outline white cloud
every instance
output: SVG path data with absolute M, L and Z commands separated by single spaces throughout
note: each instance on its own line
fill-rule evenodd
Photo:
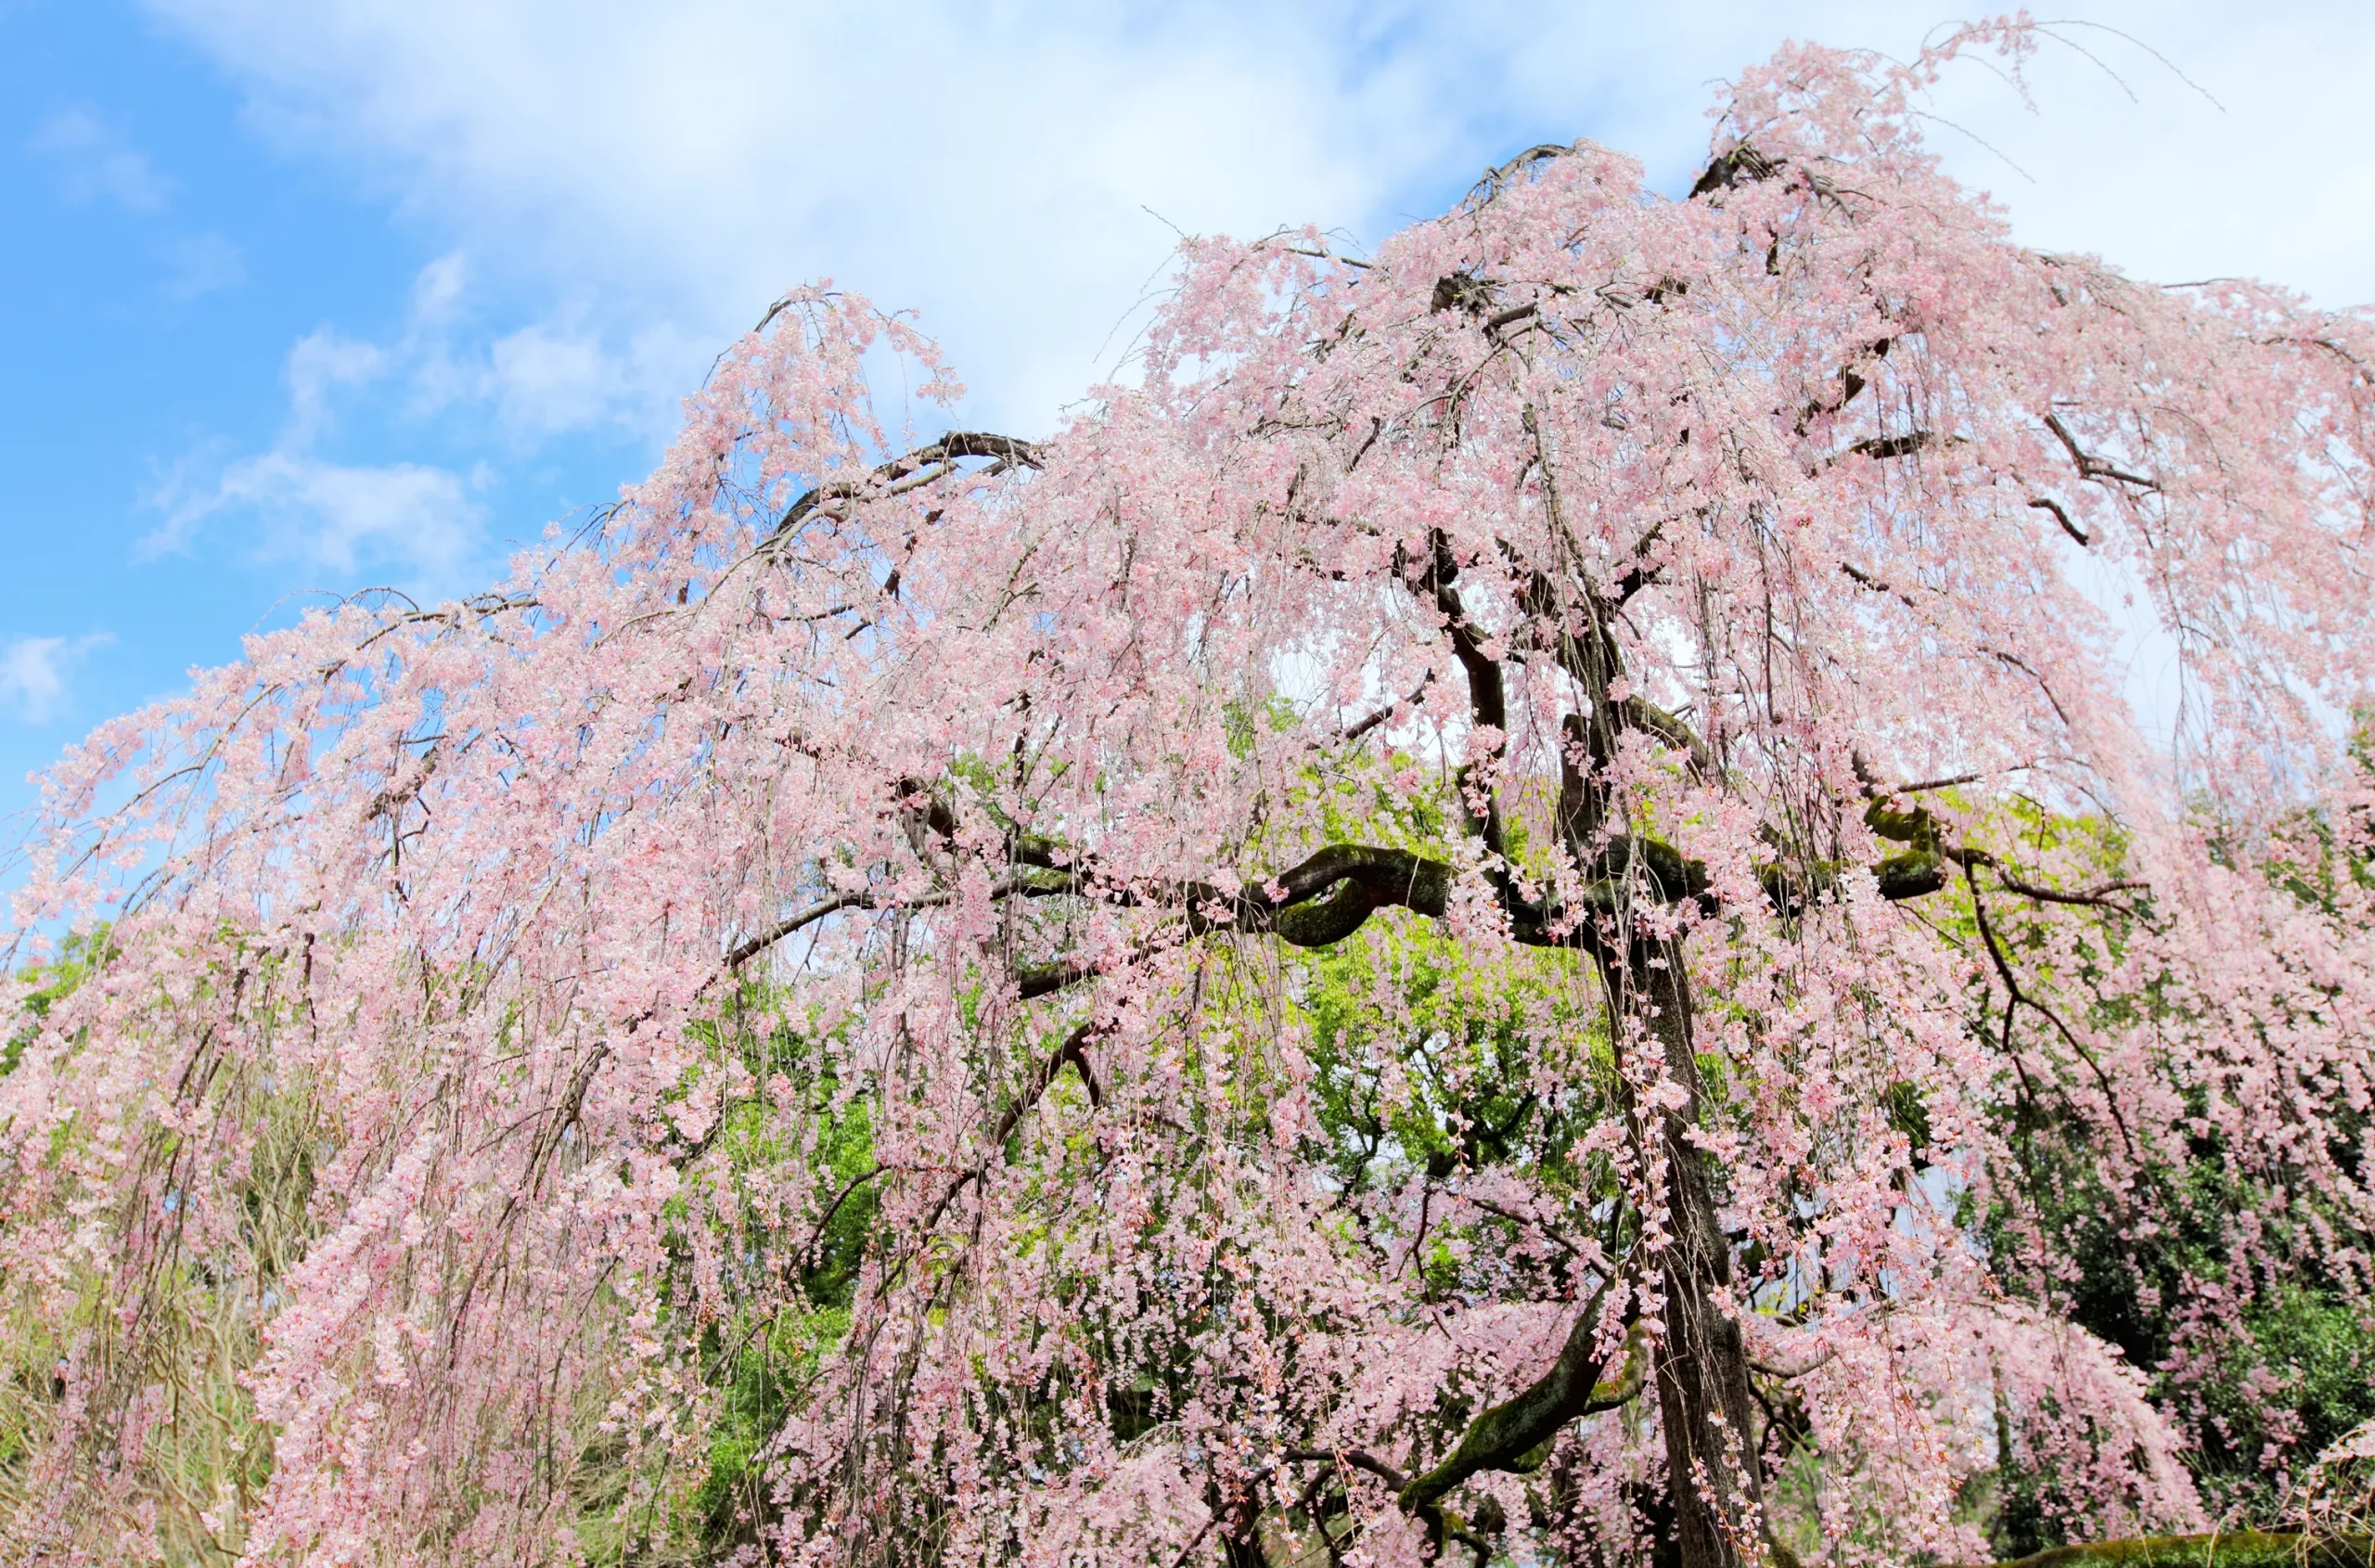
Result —
M 381 466 L 343 466 L 277 449 L 234 463 L 225 469 L 205 509 L 246 508 L 266 523 L 265 551 L 335 573 L 343 582 L 364 568 L 393 568 L 404 580 L 397 585 L 444 585 L 467 562 L 476 546 L 483 508 L 470 495 L 462 478 L 445 469 L 407 463 Z
M 609 332 L 579 312 L 507 333 L 492 343 L 470 391 L 494 404 L 503 429 L 517 440 L 532 443 L 543 437 L 597 427 L 646 428 L 674 413 L 720 344 L 694 339 L 670 323 L 648 324 L 628 335 L 624 328 Z M 628 340 L 614 346 L 611 339 L 622 334 Z
M 172 186 L 122 134 L 88 109 L 71 109 L 57 112 L 42 122 L 26 143 L 28 149 L 50 166 L 63 194 L 75 202 L 104 200 L 135 215 L 154 215 L 167 207 Z M 209 231 L 165 238 L 154 251 L 167 264 L 160 289 L 169 299 L 186 301 L 242 282 L 247 275 L 240 249 L 222 234 Z
M 377 345 L 345 337 L 332 328 L 321 328 L 298 341 L 289 352 L 284 372 L 289 389 L 290 409 L 281 441 L 282 446 L 302 446 L 312 442 L 328 425 L 333 414 L 328 403 L 333 392 L 373 380 L 383 372 L 389 356 Z
M 246 281 L 245 261 L 238 246 L 218 233 L 207 232 L 175 238 L 164 247 L 164 255 L 172 270 L 163 287 L 167 296 L 185 302 Z
M 103 634 L 72 638 L 62 636 L 20 636 L 0 646 L 0 705 L 26 724 L 46 725 L 62 708 L 71 670 L 91 649 L 113 640 Z
M 1411 61 L 1382 57 L 1364 66 L 1336 57 L 1340 14 L 1261 18 L 1249 6 L 1165 19 L 1067 9 L 1044 20 L 922 5 L 834 8 L 719 1 L 666 7 L 513 4 L 334 5 L 302 9 L 231 0 L 172 0 L 162 7 L 253 86 L 257 118 L 293 148 L 316 148 L 400 184 L 408 208 L 452 236 L 494 283 L 588 302 L 571 336 L 632 366 L 636 344 L 661 329 L 690 352 L 665 356 L 671 394 L 682 394 L 717 348 L 789 284 L 829 274 L 891 305 L 919 304 L 973 369 L 1016 387 L 1036 419 L 1091 379 L 1095 352 L 1173 242 L 1163 219 L 1190 229 L 1261 229 L 1308 218 L 1361 223 L 1394 199 L 1412 168 L 1463 161 L 1459 124 Z
M 331 574 L 325 586 L 346 587 L 358 572 L 369 572 L 392 585 L 435 593 L 462 590 L 478 554 L 486 508 L 474 493 L 494 482 L 493 472 L 480 468 L 468 480 L 443 468 L 407 462 L 353 465 L 334 463 L 286 446 L 212 467 L 220 458 L 203 451 L 184 458 L 144 498 L 165 520 L 135 547 L 141 560 L 188 551 L 205 524 L 225 515 L 245 519 L 254 526 L 254 551 L 260 560 L 290 562 Z
M 468 258 L 456 251 L 428 263 L 415 278 L 404 331 L 384 348 L 385 367 L 405 387 L 405 413 L 419 420 L 458 408 L 492 417 L 491 432 L 516 449 L 532 449 L 557 435 L 597 429 L 643 435 L 672 415 L 720 345 L 715 340 L 691 337 L 672 323 L 599 320 L 584 299 L 550 309 L 544 319 L 494 335 L 480 316 L 486 302 L 473 295 Z
M 136 148 L 86 109 L 66 109 L 50 116 L 32 136 L 29 148 L 51 164 L 66 195 L 74 201 L 108 200 L 132 213 L 148 213 L 161 210 L 167 199 L 169 186 Z
M 716 350 L 787 284 L 828 276 L 891 306 L 917 306 L 977 392 L 968 417 L 1043 429 L 1130 337 L 1123 323 L 1181 229 L 1251 233 L 1310 220 L 1371 239 L 1456 198 L 1481 167 L 1530 142 L 1587 135 L 1638 155 L 1672 188 L 1702 155 L 1712 87 L 1792 34 L 1910 54 L 1937 13 L 1886 0 L 1717 0 L 1650 7 L 1596 0 L 1475 0 L 1455 7 L 1406 0 L 1219 0 L 1188 8 L 894 0 L 858 7 L 783 0 L 148 0 L 248 87 L 252 121 L 289 149 L 394 193 L 407 218 L 454 251 L 420 274 L 405 342 L 385 349 L 419 410 L 482 405 L 515 444 L 598 426 L 658 434 Z M 2223 112 L 2116 32 L 2074 23 L 2060 32 L 2118 70 L 2139 101 L 2071 46 L 2051 45 L 2036 65 L 2037 114 L 1980 65 L 1951 74 L 1940 92 L 1938 144 L 1955 169 L 2006 199 L 2023 235 L 2043 245 L 2096 251 L 2148 277 L 2251 272 L 2302 285 L 2331 303 L 2375 298 L 2375 165 L 2351 156 L 2365 81 L 2375 80 L 2375 10 L 2353 0 L 2235 6 L 2223 0 L 2069 0 L 2060 8 L 2150 43 L 2217 96 Z
M 538 324 L 499 338 L 490 349 L 491 379 L 507 421 L 520 429 L 559 431 L 596 423 L 619 390 L 620 369 L 593 337 L 568 333 L 553 325 Z
M 326 326 L 293 345 L 285 369 L 291 403 L 279 446 L 306 447 L 334 421 L 334 406 L 381 382 L 394 389 L 393 411 L 416 428 L 456 409 L 470 417 L 474 437 L 496 436 L 523 450 L 558 434 L 609 426 L 640 432 L 655 416 L 672 409 L 715 345 L 702 346 L 662 324 L 624 335 L 591 321 L 583 304 L 555 309 L 546 319 L 491 337 L 472 295 L 469 259 L 456 251 L 431 261 L 416 276 L 403 328 L 381 343 L 354 339 Z
M 333 574 L 340 585 L 360 570 L 392 572 L 399 586 L 438 590 L 461 586 L 460 574 L 475 557 L 485 508 L 471 493 L 492 482 L 492 475 L 474 475 L 469 482 L 445 468 L 409 462 L 346 465 L 319 456 L 315 449 L 336 424 L 339 398 L 392 375 L 404 358 L 417 357 L 410 341 L 392 350 L 322 328 L 293 344 L 284 367 L 290 405 L 278 438 L 268 451 L 225 462 L 217 443 L 186 455 L 145 497 L 165 520 L 135 547 L 144 560 L 190 548 L 202 524 L 227 513 L 256 523 L 259 558 L 292 561 Z
M 466 256 L 455 251 L 432 261 L 417 275 L 411 293 L 411 317 L 416 326 L 442 324 L 453 317 L 467 282 L 468 271 Z
M 2375 302 L 2375 167 L 2350 154 L 2361 135 L 2366 83 L 2375 80 L 2375 6 L 2292 2 L 2246 6 L 2218 4 L 2089 6 L 2127 35 L 2065 24 L 2031 70 L 2038 111 L 2022 112 L 2001 87 L 1978 71 L 1949 77 L 1940 95 L 1940 113 L 1983 135 L 2002 156 L 1942 127 L 1936 139 L 1959 175 L 1994 191 L 2010 208 L 2018 232 L 2036 246 L 2093 251 L 2141 276 L 2170 282 L 2217 276 L 2255 276 L 2303 289 L 2328 306 Z

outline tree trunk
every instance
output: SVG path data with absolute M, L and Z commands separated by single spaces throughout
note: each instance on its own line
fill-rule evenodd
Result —
M 1625 1020 L 1638 1018 L 1660 1047 L 1665 1072 L 1687 1094 L 1684 1105 L 1643 1117 L 1626 1090 L 1627 1116 L 1644 1155 L 1657 1139 L 1666 1163 L 1667 1249 L 1663 1262 L 1664 1329 L 1654 1364 L 1681 1568 L 1740 1568 L 1767 1556 L 1761 1532 L 1762 1493 L 1744 1340 L 1738 1322 L 1717 1305 L 1716 1295 L 1733 1278 L 1729 1248 L 1717 1219 L 1714 1186 L 1706 1156 L 1688 1140 L 1700 1116 L 1700 1095 L 1687 981 L 1678 944 L 1635 942 L 1620 966 L 1612 956 L 1602 964 L 1621 1052 Z
M 1644 1159 L 1655 1151 L 1664 1158 L 1667 1246 L 1662 1268 L 1665 1309 L 1655 1367 L 1680 1568 L 1740 1568 L 1770 1556 L 1761 1530 L 1762 1489 L 1744 1342 L 1739 1325 L 1715 1304 L 1732 1276 L 1729 1247 L 1718 1222 L 1708 1160 L 1688 1138 L 1701 1118 L 1701 1094 L 1688 982 L 1680 942 L 1644 934 L 1627 897 L 1624 896 L 1597 952 L 1619 1069 L 1617 1091 L 1634 1147 Z M 1657 845 L 1633 824 L 1614 841 L 1602 842 L 1601 828 L 1612 806 L 1608 786 L 1632 712 L 1610 695 L 1624 661 L 1610 627 L 1616 605 L 1586 599 L 1593 623 L 1588 634 L 1560 637 L 1560 663 L 1589 696 L 1585 708 L 1562 721 L 1561 782 L 1557 816 L 1562 840 L 1580 870 L 1621 875 L 1633 889 L 1658 887 Z M 1637 1022 L 1656 1043 L 1665 1075 L 1684 1091 L 1680 1106 L 1644 1113 L 1624 1070 L 1631 1024 Z M 1549 457 L 1537 444 L 1548 486 Z M 1680 879 L 1658 903 L 1680 892 Z M 1622 861 L 1609 858 L 1621 842 Z

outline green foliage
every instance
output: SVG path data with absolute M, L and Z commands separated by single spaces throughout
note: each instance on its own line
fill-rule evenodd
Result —
M 2329 1285 L 2304 1282 L 2276 1285 L 2243 1308 L 2242 1331 L 2215 1359 L 2216 1376 L 2189 1393 L 2199 1402 L 2200 1459 L 2196 1470 L 2212 1507 L 2235 1506 L 2253 1519 L 2270 1514 L 2279 1482 L 2357 1424 L 2375 1418 L 2375 1316 Z
M 764 1450 L 792 1408 L 794 1395 L 813 1377 L 822 1355 L 844 1335 L 850 1319 L 845 1306 L 811 1313 L 796 1321 L 781 1319 L 741 1336 L 745 1343 L 730 1356 L 713 1409 L 714 1427 L 708 1451 L 706 1472 L 684 1503 L 684 1518 L 703 1556 L 721 1556 L 760 1543 L 759 1526 L 770 1513 Z M 712 1331 L 712 1345 L 724 1337 Z
M 2212 1137 L 2198 1138 L 2180 1163 L 2153 1170 L 2129 1192 L 2111 1191 L 2085 1144 L 2068 1137 L 2048 1108 L 2021 1110 L 2027 1142 L 2022 1202 L 2063 1262 L 2059 1279 L 2038 1282 L 2041 1297 L 2150 1375 L 2153 1397 L 2189 1431 L 2188 1457 L 2206 1508 L 2235 1523 L 2274 1524 L 2289 1477 L 2344 1432 L 2375 1415 L 2375 1317 L 2338 1281 L 2309 1266 L 2273 1263 L 2256 1279 L 2232 1276 L 2227 1232 L 2238 1215 L 2279 1216 L 2303 1204 L 2237 1174 Z M 2054 1478 L 2016 1469 L 2003 1477 L 1996 1533 L 1999 1551 L 2015 1556 L 2062 1543 L 2051 1526 Z M 2292 1238 L 2268 1220 L 2271 1259 L 2290 1256 Z M 2139 1211 L 2158 1216 L 2148 1232 L 2134 1223 Z M 1986 1222 L 1992 1228 L 2013 1221 L 2001 1207 Z
M 1302 972 L 1301 1009 L 1310 1023 L 1315 1099 L 1336 1179 L 1348 1190 L 1361 1190 L 1378 1178 L 1422 1172 L 1432 1180 L 1506 1163 L 1549 1176 L 1563 1168 L 1580 1115 L 1598 1101 L 1586 1072 L 1551 1089 L 1536 1082 L 1531 1071 L 1546 1029 L 1580 1043 L 1581 1065 L 1607 1065 L 1595 1013 L 1553 1000 L 1564 987 L 1547 973 L 1535 984 L 1481 986 L 1457 945 L 1430 921 L 1378 922 L 1358 940 L 1311 954 Z M 1390 999 L 1376 995 L 1381 983 L 1393 988 Z
M 215 1060 L 201 1074 L 205 1094 L 245 1102 L 255 1135 L 241 1162 L 239 1179 L 225 1190 L 241 1234 L 237 1253 L 198 1251 L 178 1232 L 153 1239 L 153 1263 L 135 1276 L 70 1254 L 54 1276 L 6 1283 L 31 1287 L 0 1295 L 0 1502 L 15 1502 L 32 1478 L 27 1461 L 57 1440 L 67 1386 L 58 1370 L 70 1357 L 85 1354 L 94 1325 L 110 1320 L 127 1330 L 109 1371 L 118 1387 L 143 1388 L 168 1401 L 171 1416 L 146 1433 L 142 1461 L 153 1489 L 147 1496 L 169 1562 L 221 1562 L 238 1555 L 242 1543 L 204 1518 L 203 1510 L 224 1498 L 252 1499 L 270 1483 L 275 1432 L 258 1419 L 245 1373 L 260 1354 L 275 1287 L 316 1231 L 310 1206 L 322 1136 L 316 1103 L 302 1073 L 258 1073 L 241 1063 Z M 17 976 L 32 983 L 26 1022 L 0 1052 L 0 1069 L 14 1069 L 44 1019 L 117 953 L 104 926 L 63 943 L 57 959 Z M 180 1134 L 155 1134 L 142 1156 L 169 1170 L 192 1151 Z M 244 974 L 251 997 L 270 995 L 271 965 Z M 71 1122 L 58 1131 L 53 1151 L 73 1134 Z
M 17 977 L 36 986 L 24 1002 L 30 1018 L 0 1045 L 0 1077 L 13 1071 L 50 1009 L 110 957 L 109 928 L 102 924 L 86 933 L 70 933 L 60 945 L 58 956 L 48 964 L 29 967 Z
M 690 1238 L 672 1239 L 680 1271 L 665 1282 L 664 1297 L 711 1393 L 700 1462 L 690 1470 L 644 1471 L 618 1438 L 596 1444 L 582 1456 L 576 1531 L 589 1562 L 721 1562 L 757 1548 L 774 1509 L 767 1447 L 848 1330 L 859 1272 L 879 1238 L 873 1135 L 867 1095 L 841 1083 L 825 1066 L 833 1059 L 815 1029 L 781 1012 L 781 996 L 751 980 L 695 1034 L 708 1046 L 708 1059 L 671 1099 L 687 1099 L 705 1077 L 740 1089 L 726 1096 L 711 1128 L 675 1150 L 680 1168 L 738 1191 L 755 1172 L 773 1176 L 792 1161 L 806 1163 L 819 1197 L 820 1223 L 773 1224 L 760 1204 L 746 1205 L 734 1245 L 750 1262 L 751 1278 L 791 1278 L 800 1289 L 790 1305 L 765 1306 L 743 1297 L 731 1272 L 720 1279 L 721 1298 L 697 1297 Z M 690 1210 L 672 1202 L 671 1218 L 687 1218 Z
M 1265 700 L 1238 699 L 1226 703 L 1223 713 L 1224 728 L 1232 755 L 1242 761 L 1252 755 L 1259 726 L 1265 720 L 1274 732 L 1284 733 L 1293 728 L 1302 719 L 1290 700 L 1274 692 Z

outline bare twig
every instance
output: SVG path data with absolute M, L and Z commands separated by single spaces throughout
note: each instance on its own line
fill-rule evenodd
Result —
M 2101 1064 L 2050 1007 L 2025 991 L 2020 984 L 1996 934 L 1978 886 L 1972 862 L 1967 858 L 1961 865 L 1972 899 L 1977 927 L 1993 964 L 2009 995 L 2005 1033 L 2009 1049 L 2010 1010 L 2023 1004 L 2048 1021 L 2091 1071 L 2104 1097 L 2105 1106 L 2130 1156 L 2135 1152 L 2133 1141 L 2117 1102 L 2116 1094 Z
M 2060 503 L 2048 497 L 2039 497 L 2031 500 L 2028 505 L 2031 508 L 2046 510 L 2053 516 L 2066 534 L 2083 547 L 2091 546 L 2091 536 L 2075 523 L 2067 511 Z
M 1431 668 L 1408 697 L 1400 702 L 1389 703 L 1372 712 L 1342 731 L 1340 739 L 1348 741 L 1359 739 L 1392 718 L 1400 708 L 1417 703 L 1433 679 L 1433 672 Z
M 1284 1456 L 1287 1461 L 1296 1463 L 1320 1462 L 1357 1469 L 1374 1475 L 1398 1493 L 1407 1483 L 1407 1479 L 1400 1471 L 1363 1450 L 1354 1448 L 1322 1449 L 1299 1448 L 1287 1450 Z
M 2099 482 L 2108 481 L 2155 492 L 2161 488 L 2155 480 L 2122 469 L 2113 463 L 2084 449 L 2073 433 L 2057 414 L 2048 413 L 2043 421 L 2070 454 L 2082 478 Z

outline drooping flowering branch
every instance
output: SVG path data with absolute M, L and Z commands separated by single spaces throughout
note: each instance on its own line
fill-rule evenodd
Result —
M 1798 48 L 1733 86 L 1706 174 L 1675 201 L 1600 148 L 1535 148 L 1357 263 L 1309 237 L 1190 243 L 1135 383 L 1043 440 L 905 429 L 877 415 L 868 366 L 902 355 L 924 409 L 955 394 L 928 341 L 848 295 L 796 294 L 722 359 L 664 462 L 583 541 L 522 559 L 500 591 L 456 607 L 351 605 L 266 636 L 175 702 L 105 727 L 60 768 L 16 911 L 0 1117 L 0 1300 L 16 1332 L 0 1506 L 32 1552 L 224 1551 L 259 1562 L 600 1561 L 666 1552 L 968 1568 L 991 1562 L 1609 1561 L 1664 1549 L 1688 1564 L 1974 1559 L 1973 1482 L 2030 1478 L 2039 1525 L 2077 1539 L 2205 1525 L 2197 1395 L 2274 1280 L 2366 1302 L 2375 894 L 2364 769 L 2338 724 L 2375 696 L 2367 560 L 2375 327 L 2254 285 L 2163 289 L 2020 246 L 1920 148 L 1911 104 L 1947 53 L 2033 36 L 2004 23 L 1906 69 Z M 2074 549 L 2122 570 L 2187 654 L 2178 747 L 2162 748 L 2124 700 L 2116 625 L 2062 570 Z M 2178 1235 L 2150 1295 L 2176 1330 L 2118 1355 L 2084 1271 Z

